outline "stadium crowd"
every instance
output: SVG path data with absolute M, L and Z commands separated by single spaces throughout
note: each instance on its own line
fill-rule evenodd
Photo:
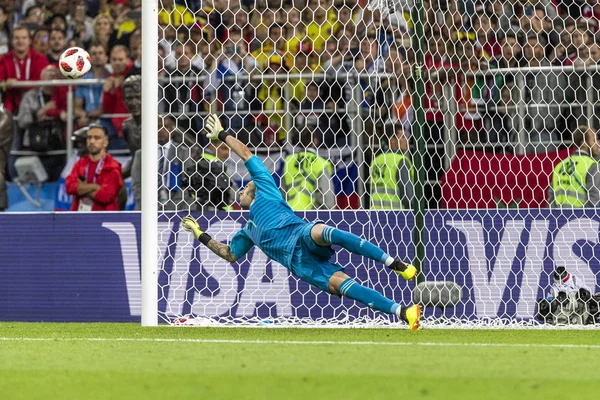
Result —
M 364 144 L 375 151 L 360 160 L 365 176 L 377 181 L 371 163 L 381 151 L 402 152 L 401 163 L 408 161 L 409 147 L 396 145 L 387 151 L 389 139 L 410 141 L 413 118 L 412 95 L 415 89 L 411 76 L 416 59 L 411 43 L 411 2 L 403 2 L 405 9 L 386 18 L 368 9 L 365 0 L 211 0 L 159 0 L 159 129 L 172 132 L 163 142 L 187 147 L 187 156 L 200 160 L 207 144 L 201 133 L 208 112 L 219 112 L 226 127 L 252 147 L 293 149 L 302 143 L 302 132 L 309 129 L 314 135 L 307 143 L 319 154 L 357 159 L 351 150 Z M 600 61 L 600 0 L 424 0 L 424 92 L 426 157 L 426 179 L 432 183 L 427 195 L 435 205 L 451 135 L 445 127 L 456 129 L 454 149 L 467 148 L 500 153 L 541 153 L 568 146 L 572 131 L 581 124 L 598 125 L 587 105 L 599 97 L 600 74 L 539 69 L 523 73 L 487 74 L 479 73 L 500 68 L 598 65 Z M 4 181 L 16 178 L 15 160 L 22 155 L 38 154 L 52 182 L 59 178 L 65 165 L 67 118 L 72 117 L 75 129 L 99 122 L 109 136 L 108 152 L 134 155 L 140 146 L 139 136 L 127 131 L 136 127 L 136 115 L 128 107 L 123 82 L 141 73 L 141 0 L 0 0 L 0 82 L 2 86 L 2 112 L 13 117 L 12 129 L 0 129 L 0 210 L 8 206 L 2 199 Z M 105 83 L 76 87 L 73 116 L 68 116 L 66 86 L 14 87 L 14 82 L 60 79 L 57 64 L 59 55 L 68 47 L 79 46 L 90 52 L 93 68 L 83 79 L 100 78 Z M 410 182 L 395 182 L 402 192 L 394 194 L 406 208 Z M 358 201 L 338 200 L 336 207 L 358 206 Z M 124 166 L 124 178 L 140 172 Z M 317 202 L 322 207 L 332 204 L 330 199 Z M 401 175 L 410 178 L 410 165 Z M 181 183 L 172 184 L 162 180 L 172 190 Z M 349 155 L 335 149 L 350 149 Z

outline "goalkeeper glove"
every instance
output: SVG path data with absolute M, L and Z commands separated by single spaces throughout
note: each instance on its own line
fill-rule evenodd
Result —
M 216 139 L 220 136 L 219 135 L 223 130 L 222 126 L 219 119 L 216 114 L 213 114 L 209 115 L 206 122 L 206 126 L 209 131 L 209 132 L 206 136 L 210 139 Z
M 209 131 L 206 136 L 210 139 L 214 140 L 219 139 L 225 143 L 226 137 L 230 135 L 225 132 L 217 115 L 212 113 L 207 119 L 206 123 L 206 127 Z
M 182 225 L 184 229 L 189 232 L 193 233 L 194 237 L 205 245 L 213 238 L 201 230 L 196 220 L 190 216 L 187 216 L 182 219 Z

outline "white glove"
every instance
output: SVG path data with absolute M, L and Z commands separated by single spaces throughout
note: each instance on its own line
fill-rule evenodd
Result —
M 208 116 L 206 123 L 206 128 L 208 129 L 207 138 L 214 140 L 218 139 L 218 137 L 219 133 L 223 131 L 223 128 L 217 115 L 213 114 L 212 114 Z

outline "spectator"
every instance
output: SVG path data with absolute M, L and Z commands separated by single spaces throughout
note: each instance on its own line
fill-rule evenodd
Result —
M 426 109 L 425 115 L 426 121 L 424 136 L 431 143 L 439 142 L 443 140 L 445 127 L 444 124 L 444 115 L 440 107 L 443 101 L 443 87 L 447 80 L 448 73 L 450 72 L 451 63 L 448 53 L 448 38 L 444 35 L 442 31 L 435 29 L 430 34 L 428 50 L 425 56 L 425 69 L 428 74 L 425 84 L 424 108 Z M 411 112 L 396 116 L 401 123 L 411 126 L 412 120 L 412 108 L 410 108 Z M 406 97 L 409 88 L 405 86 L 405 91 L 401 99 L 400 105 L 410 102 L 410 96 Z M 403 76 L 410 76 L 410 69 L 403 68 Z M 404 67 L 410 65 L 407 60 L 403 60 L 402 65 Z M 411 128 L 405 127 L 408 133 Z M 408 111 L 408 106 L 403 108 Z M 482 31 L 481 36 L 486 35 Z
M 103 114 L 123 114 L 127 113 L 127 109 L 123 100 L 122 85 L 125 76 L 132 65 L 127 47 L 121 45 L 117 45 L 110 51 L 110 63 L 113 72 L 107 77 L 103 86 L 102 105 Z M 109 140 L 118 140 L 119 144 L 115 148 L 126 148 L 125 142 L 122 139 L 122 125 L 126 117 L 111 117 L 112 127 L 114 129 L 109 129 Z
M 80 85 L 76 87 L 75 93 L 74 112 L 76 118 L 77 126 L 82 127 L 87 126 L 90 122 L 98 119 L 102 114 L 102 104 L 103 84 L 97 84 L 95 85 Z M 103 79 L 110 75 L 106 67 L 108 59 L 105 48 L 100 44 L 93 44 L 89 49 L 92 67 L 89 73 L 80 79 Z M 109 124 L 111 122 L 105 121 Z
M 256 95 L 251 94 L 251 109 L 257 111 L 264 111 L 271 112 L 267 115 L 263 115 L 259 116 L 264 126 L 274 132 L 271 139 L 271 132 L 269 132 L 269 137 L 267 137 L 267 132 L 263 131 L 265 134 L 262 140 L 262 145 L 270 146 L 275 141 L 279 142 L 285 138 L 285 133 L 281 130 L 283 118 L 283 114 L 277 111 L 284 111 L 283 89 L 284 81 L 275 79 L 264 79 L 256 90 Z M 263 74 L 273 75 L 285 73 L 286 69 L 282 62 L 281 56 L 271 56 L 268 62 L 268 67 L 264 70 Z
M 50 30 L 49 45 L 49 49 L 47 55 L 48 61 L 50 64 L 54 64 L 58 65 L 59 59 L 63 52 L 66 48 L 67 40 L 65 32 L 63 30 L 55 29 Z
M 563 102 L 566 82 L 563 74 L 559 71 L 535 71 L 526 73 L 525 80 L 524 100 L 527 105 L 527 114 L 525 120 L 525 131 L 529 133 L 527 152 L 543 152 L 556 150 L 556 145 L 549 142 L 558 140 L 557 119 L 560 112 L 558 105 Z M 524 55 L 530 67 L 537 67 L 550 66 L 550 62 L 545 55 L 544 43 L 540 43 L 536 34 L 532 34 L 528 38 L 523 50 Z
M 286 56 L 285 42 L 285 38 L 283 35 L 283 30 L 281 26 L 276 24 L 269 26 L 268 37 L 266 41 L 260 44 L 259 48 L 251 53 L 255 66 L 260 70 L 264 69 L 269 58 L 273 55 L 278 55 L 282 57 Z
M 336 201 L 332 183 L 333 169 L 331 162 L 317 154 L 317 147 L 320 141 L 313 133 L 312 129 L 308 128 L 303 130 L 300 134 L 300 151 L 286 157 L 284 163 L 284 170 L 282 178 L 282 188 L 285 200 L 293 210 L 306 210 L 329 209 L 335 208 Z
M 78 46 L 83 47 L 85 42 L 86 43 L 93 38 L 93 26 L 92 19 L 87 16 L 88 4 L 86 0 L 73 0 L 71 3 L 70 20 L 67 29 L 67 38 L 75 40 Z
M 323 65 L 326 75 L 326 81 L 321 86 L 320 95 L 324 102 L 327 109 L 340 110 L 345 110 L 347 104 L 351 99 L 351 95 L 352 89 L 351 85 L 352 81 L 342 75 L 352 71 L 354 58 L 349 49 L 349 41 L 348 36 L 341 34 L 338 40 L 335 37 L 329 41 L 335 49 L 330 59 L 325 61 Z M 323 143 L 327 148 L 336 145 L 341 147 L 345 145 L 347 136 L 350 131 L 348 120 L 344 112 L 336 112 L 333 114 L 328 114 L 325 118 L 330 120 L 322 123 L 328 123 L 335 135 L 326 135 L 323 139 Z
M 486 104 L 491 98 L 489 79 L 479 75 L 477 76 L 467 75 L 463 72 L 480 70 L 482 66 L 487 67 L 477 55 L 473 40 L 464 36 L 456 45 L 454 67 L 457 73 L 455 84 L 455 94 L 458 105 L 458 112 L 456 116 L 456 124 L 460 140 L 464 144 L 478 145 L 480 146 L 487 141 L 483 138 L 483 117 L 480 107 Z
M 26 27 L 19 25 L 13 30 L 12 45 L 13 49 L 0 59 L 0 81 L 6 81 L 7 89 L 3 97 L 5 106 L 7 110 L 13 113 L 17 113 L 20 102 L 23 95 L 28 89 L 23 87 L 13 88 L 12 84 L 17 81 L 34 81 L 39 80 L 42 69 L 48 65 L 48 61 L 45 56 L 31 49 L 31 38 Z
M 0 6 L 3 7 L 7 16 L 7 20 L 10 26 L 17 26 L 18 22 L 21 20 L 21 16 L 19 12 L 15 10 L 15 6 L 16 0 L 0 0 Z
M 516 91 L 515 84 L 511 82 L 503 86 L 500 90 L 500 97 L 495 112 L 491 113 L 491 128 L 488 139 L 492 143 L 498 143 L 502 152 L 514 153 L 514 148 L 508 143 L 514 143 L 519 140 L 518 135 L 514 127 L 515 123 L 514 114 L 514 109 L 515 103 L 513 99 L 518 96 L 512 93 Z
M 46 0 L 46 8 L 50 11 L 51 15 L 59 15 L 63 16 L 63 17 L 69 13 L 69 2 L 62 0 Z M 66 26 L 61 29 L 65 30 Z
M 587 4 L 583 10 L 583 17 L 589 20 L 593 25 L 592 29 L 594 33 L 598 32 L 600 28 L 600 0 L 587 0 Z
M 378 44 L 375 32 L 369 31 L 366 36 L 360 40 L 359 47 L 359 54 L 355 61 L 355 67 L 358 72 L 382 72 L 384 65 L 379 61 L 383 61 L 378 56 Z
M 134 75 L 127 78 L 123 83 L 123 98 L 128 111 L 132 115 L 125 120 L 122 127 L 123 131 L 123 136 L 126 142 L 132 157 L 141 147 L 141 88 L 141 75 Z M 123 177 L 126 178 L 131 175 L 132 158 L 126 165 L 123 169 Z
M 113 26 L 113 31 L 110 39 L 109 40 L 109 47 L 111 48 L 117 45 L 128 45 L 132 33 L 136 31 L 138 27 L 141 27 L 141 5 L 138 4 L 135 8 L 130 9 L 126 8 L 124 12 L 115 18 L 115 22 Z
M 413 88 L 413 83 L 412 79 L 404 79 L 404 89 L 396 100 L 396 101 L 392 108 L 392 122 L 403 127 L 404 131 L 408 134 L 412 134 L 412 125 L 414 121 L 414 109 L 412 105 L 412 99 L 414 91 Z M 440 139 L 440 131 L 435 129 L 435 125 L 427 121 L 425 128 L 429 127 L 429 132 L 425 133 L 424 137 L 428 142 L 431 138 L 434 142 Z M 444 129 L 440 127 L 439 129 Z
M 309 9 L 307 11 L 309 21 L 307 28 L 307 34 L 311 40 L 312 49 L 320 53 L 323 49 L 326 42 L 337 29 L 337 15 L 333 7 L 333 0 L 308 0 Z
M 389 141 L 389 151 L 381 153 L 374 159 L 371 165 L 371 209 L 410 209 L 413 198 L 413 189 L 414 171 L 412 163 L 408 154 L 408 138 L 401 125 L 397 125 L 396 131 Z
M 219 109 L 228 112 L 236 112 L 232 115 L 229 115 L 223 119 L 227 128 L 238 132 L 245 126 L 246 113 L 249 108 L 248 102 L 245 98 L 245 88 L 247 85 L 247 81 L 240 79 L 233 79 L 237 76 L 247 76 L 247 67 L 248 58 L 246 44 L 242 39 L 240 30 L 230 30 L 230 35 L 223 47 L 223 53 L 216 68 L 211 77 L 210 85 L 206 90 L 205 97 L 215 98 L 214 93 L 216 89 L 216 97 L 219 103 Z
M 44 12 L 40 6 L 36 5 L 33 5 L 27 9 L 25 13 L 25 17 L 22 22 L 24 24 L 27 26 L 32 26 L 36 25 L 39 27 L 44 25 Z
M 571 71 L 564 73 L 566 81 L 564 97 L 567 103 L 574 104 L 578 104 L 568 109 L 564 109 L 563 114 L 566 119 L 567 130 L 573 131 L 580 125 L 589 123 L 586 113 L 585 104 L 588 100 L 588 84 L 589 72 L 578 70 L 580 71 Z M 589 65 L 593 65 L 596 63 L 589 53 L 594 41 L 592 33 L 588 28 L 587 22 L 578 22 L 571 34 L 570 50 L 567 57 L 564 61 L 564 65 L 578 67 Z
M 557 0 L 553 2 L 557 5 L 559 15 L 563 16 L 567 15 L 574 18 L 578 18 L 581 17 L 584 7 L 586 3 L 586 0 Z
M 137 30 L 131 34 L 129 42 L 129 46 L 131 57 L 133 61 L 133 66 L 127 71 L 126 78 L 133 75 L 141 75 L 141 59 L 142 41 L 141 30 Z
M 548 193 L 548 203 L 550 207 L 583 208 L 596 208 L 600 203 L 600 175 L 599 166 L 596 159 L 600 154 L 600 145 L 595 131 L 587 126 L 580 126 L 573 132 L 573 144 L 579 148 L 571 156 L 557 164 L 554 170 L 550 187 Z
M 557 29 L 559 33 L 560 40 L 554 48 L 551 60 L 554 65 L 565 65 L 568 59 L 575 56 L 574 48 L 572 44 L 572 39 L 571 35 L 575 28 L 575 21 L 571 19 L 567 18 L 561 24 L 557 24 L 556 30 Z
M 7 179 L 7 171 L 6 166 L 9 159 L 9 154 L 11 146 L 13 126 L 12 116 L 4 107 L 0 102 L 0 212 L 5 210 L 8 206 Z
M 523 66 L 522 50 L 520 41 L 521 37 L 511 30 L 505 34 L 501 40 L 502 51 L 500 56 L 494 60 L 498 68 L 515 68 Z
M 565 65 L 573 65 L 580 66 L 585 64 L 589 55 L 589 47 L 593 42 L 593 34 L 588 28 L 588 24 L 584 23 L 578 23 L 571 36 L 572 44 L 574 52 L 570 54 L 568 58 L 565 62 Z
M 200 82 L 201 71 L 191 65 L 191 60 L 193 59 L 195 46 L 190 42 L 185 45 L 178 43 L 175 47 L 175 57 L 177 61 L 177 68 L 170 73 L 171 77 L 176 78 L 165 89 L 165 98 L 169 106 L 168 113 L 177 117 L 179 127 L 186 133 L 189 128 L 196 132 L 200 129 L 201 124 L 196 114 L 204 109 L 203 94 Z
M 196 143 L 195 136 L 190 134 L 186 135 L 176 128 L 174 120 L 169 116 L 163 119 L 159 118 L 158 124 L 159 128 L 158 133 L 158 187 L 159 211 L 189 209 L 194 204 L 195 200 L 188 191 L 184 191 L 181 185 L 182 171 L 195 170 L 197 160 L 200 152 Z M 141 209 L 142 203 L 141 193 L 142 188 L 141 175 L 142 161 L 141 148 L 135 152 L 131 165 L 132 189 L 136 203 L 136 209 Z
M 307 83 L 305 97 L 300 104 L 299 110 L 295 117 L 297 127 L 308 127 L 312 130 L 315 131 L 319 129 L 321 113 L 323 113 L 325 106 L 322 100 L 319 96 L 319 87 L 317 83 L 313 81 Z M 320 132 L 319 138 L 321 143 L 323 140 L 323 132 Z
M 250 22 L 254 29 L 255 40 L 252 44 L 253 48 L 261 43 L 263 43 L 267 40 L 269 27 L 275 23 L 275 11 L 265 6 L 264 3 L 257 3 L 256 7 L 253 12 L 251 18 Z M 213 26 L 217 26 L 215 23 Z
M 234 25 L 237 29 L 241 29 L 242 37 L 245 42 L 247 46 L 253 41 L 254 37 L 254 31 L 253 27 L 249 23 L 249 17 L 248 6 L 243 5 L 234 12 Z
M 118 194 L 123 184 L 121 173 L 121 166 L 111 155 L 106 153 L 109 138 L 106 129 L 101 125 L 91 125 L 88 130 L 87 137 L 87 146 L 88 154 L 79 159 L 75 164 L 70 174 L 66 179 L 66 190 L 68 194 L 73 195 L 73 200 L 71 211 L 119 211 Z
M 343 0 L 334 2 L 334 6 L 337 10 L 337 31 L 345 30 L 347 26 L 352 25 L 356 22 L 356 16 L 353 11 L 354 10 L 354 6 L 351 1 L 346 1 Z
M 473 17 L 472 24 L 472 29 L 475 31 L 478 43 L 487 57 L 496 57 L 501 53 L 502 49 L 498 41 L 496 32 L 498 28 L 498 23 L 497 19 L 494 15 L 490 15 L 486 13 L 482 13 Z
M 525 26 L 522 25 L 522 29 L 526 32 L 528 37 L 531 35 L 536 35 L 540 41 L 545 42 L 545 52 L 547 56 L 550 55 L 555 46 L 557 45 L 560 39 L 555 31 L 551 20 L 548 14 L 547 8 L 540 4 L 538 4 L 531 10 L 531 15 L 527 16 L 526 22 Z
M 157 48 L 158 62 L 158 113 L 163 114 L 167 111 L 169 106 L 167 102 L 165 97 L 164 92 L 166 86 L 165 82 L 168 82 L 169 70 L 166 64 L 166 55 L 164 48 L 158 44 Z
M 223 43 L 226 41 L 229 36 L 229 29 L 233 28 L 239 30 L 243 28 L 243 25 L 236 26 L 236 15 L 241 10 L 239 2 L 235 1 L 217 0 L 213 2 L 214 12 L 209 13 L 209 25 L 214 29 L 216 38 Z M 269 27 L 275 20 L 271 20 L 266 26 Z
M 109 40 L 112 33 L 112 27 L 113 21 L 111 17 L 107 15 L 99 14 L 93 21 L 93 38 L 87 43 L 85 47 L 89 49 L 89 45 L 93 42 L 100 43 L 107 49 L 109 48 Z
M 10 38 L 10 24 L 8 21 L 8 16 L 4 7 L 0 6 L 0 56 L 1 56 L 9 52 Z
M 160 0 L 159 5 L 160 6 L 159 13 L 159 22 L 173 26 L 177 28 L 182 25 L 189 26 L 195 22 L 194 14 L 185 5 L 179 4 L 175 4 L 174 0 Z
M 41 54 L 46 55 L 49 50 L 49 31 L 45 28 L 39 28 L 35 33 L 33 37 L 33 41 L 32 46 L 33 50 Z
M 310 44 L 306 43 L 301 43 L 299 48 L 294 57 L 292 67 L 290 73 L 295 74 L 302 74 L 308 77 L 304 78 L 290 79 L 292 100 L 296 107 L 298 106 L 301 101 L 305 98 L 305 87 L 308 82 L 313 79 L 312 74 L 321 72 L 321 67 L 315 62 L 315 56 L 317 55 Z
M 205 63 L 204 58 L 208 55 L 209 51 L 209 29 L 207 29 L 198 23 L 194 23 L 189 29 L 190 35 L 190 40 L 195 46 L 194 57 L 192 60 L 192 66 L 196 67 L 197 69 L 202 70 L 205 68 Z M 176 64 L 174 59 L 172 65 Z
M 159 39 L 158 44 L 165 50 L 166 54 L 172 57 L 171 49 L 177 40 L 177 32 L 173 25 L 161 22 L 159 22 Z M 196 42 L 192 36 L 192 41 Z M 175 60 L 173 60 L 173 65 L 175 64 Z
M 46 25 L 49 26 L 50 30 L 52 30 L 56 29 L 61 31 L 66 32 L 67 28 L 67 22 L 66 18 L 64 14 L 53 14 L 52 17 L 47 20 Z
M 65 150 L 64 130 L 66 118 L 66 87 L 42 86 L 32 89 L 25 93 L 19 107 L 17 118 L 18 126 L 23 131 L 22 135 L 18 134 L 13 144 L 13 150 L 28 150 L 40 152 L 40 159 L 48 174 L 50 182 L 55 181 L 59 178 L 65 163 L 65 155 L 50 155 L 42 154 L 48 151 Z M 40 78 L 44 80 L 55 80 L 61 78 L 57 66 L 50 65 L 43 69 Z

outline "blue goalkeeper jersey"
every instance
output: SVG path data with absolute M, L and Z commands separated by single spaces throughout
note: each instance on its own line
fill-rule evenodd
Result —
M 245 163 L 256 187 L 256 191 L 254 200 L 250 207 L 249 219 L 243 229 L 235 234 L 230 244 L 233 253 L 238 259 L 244 256 L 250 249 L 254 245 L 258 246 L 267 256 L 290 269 L 291 258 L 303 228 L 307 225 L 305 221 L 295 215 L 293 211 L 283 198 L 271 174 L 258 157 L 253 156 Z

